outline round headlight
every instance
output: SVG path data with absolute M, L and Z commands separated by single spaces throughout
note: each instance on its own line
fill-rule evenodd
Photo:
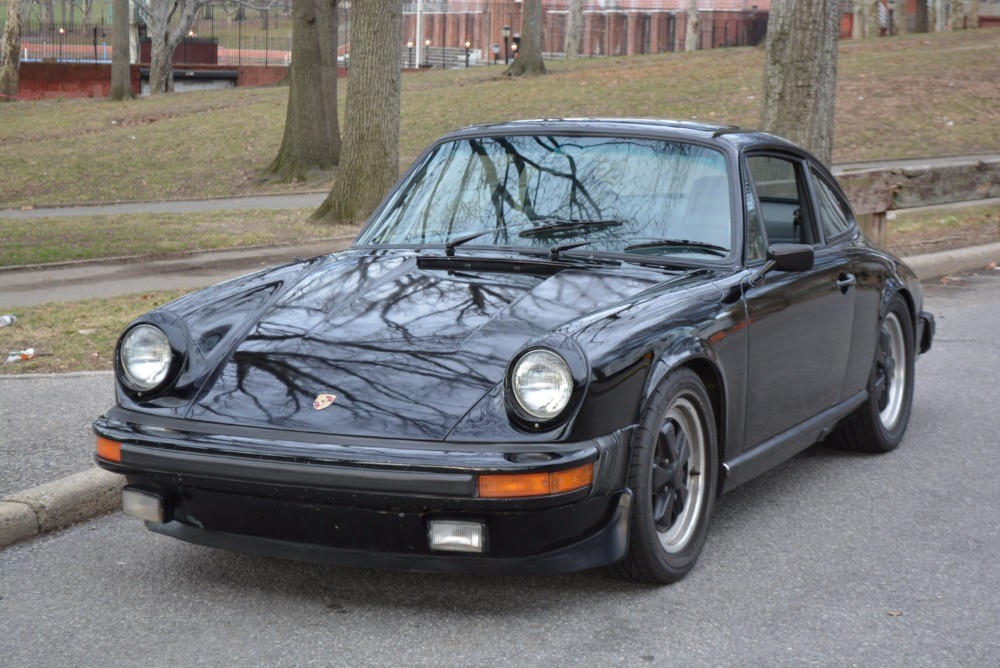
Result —
M 140 325 L 127 332 L 120 346 L 120 362 L 125 384 L 133 390 L 146 391 L 153 389 L 162 383 L 168 374 L 173 356 L 169 341 L 165 333 L 158 328 L 150 325 Z
M 519 358 L 512 371 L 511 384 L 513 395 L 518 405 L 528 414 L 541 420 L 549 420 L 559 415 L 570 401 L 573 388 L 573 379 L 569 366 L 561 356 L 549 350 L 537 349 L 526 353 Z

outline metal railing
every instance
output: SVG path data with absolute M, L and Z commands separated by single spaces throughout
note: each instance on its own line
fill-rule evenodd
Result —
M 224 65 L 286 65 L 290 63 L 292 44 L 291 0 L 279 2 L 267 9 L 255 10 L 244 4 L 220 0 L 202 6 L 188 34 L 193 37 L 215 40 L 218 45 L 217 63 Z M 113 51 L 110 2 L 95 2 L 87 17 L 75 7 L 64 16 L 51 12 L 43 13 L 41 4 L 28 5 L 29 10 L 23 19 L 21 56 L 23 60 L 50 60 L 66 62 L 109 62 Z M 341 45 L 349 41 L 349 10 L 343 9 L 341 15 L 342 25 L 339 37 Z M 147 14 L 141 9 L 136 12 L 138 19 L 138 37 L 140 42 L 146 36 L 147 28 L 142 17 Z M 7 18 L 0 14 L 0 30 Z

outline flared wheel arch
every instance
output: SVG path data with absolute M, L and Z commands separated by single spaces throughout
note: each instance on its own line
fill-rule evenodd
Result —
M 647 380 L 638 414 L 642 412 L 648 404 L 651 396 L 664 377 L 673 371 L 682 368 L 688 368 L 696 374 L 706 389 L 716 421 L 715 430 L 717 449 L 716 457 L 718 478 L 717 495 L 721 493 L 725 472 L 723 464 L 726 458 L 726 413 L 727 403 L 723 378 L 716 361 L 706 354 L 697 354 L 693 353 L 682 357 L 661 358 L 654 363 Z

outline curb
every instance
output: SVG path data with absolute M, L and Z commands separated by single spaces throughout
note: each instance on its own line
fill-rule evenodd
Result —
M 95 467 L 88 470 L 3 497 L 0 501 L 0 547 L 9 545 L 29 537 L 93 518 L 120 508 L 122 488 L 125 482 L 124 477 Z
M 984 268 L 992 262 L 1000 263 L 1000 242 L 981 246 L 965 248 L 903 258 L 904 262 L 913 269 L 919 280 L 925 280 L 949 274 Z
M 93 518 L 120 508 L 122 488 L 125 482 L 123 476 L 95 467 L 88 470 L 5 497 L 0 500 L 0 548 L 39 534 Z M 985 268 L 990 262 L 1000 262 L 1000 242 L 988 245 L 902 258 L 922 281 L 948 274 Z

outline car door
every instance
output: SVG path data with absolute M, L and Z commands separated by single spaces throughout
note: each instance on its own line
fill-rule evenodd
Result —
M 852 343 L 850 347 L 850 356 L 846 364 L 841 399 L 845 399 L 865 388 L 869 377 L 876 346 L 880 321 L 879 315 L 883 284 L 880 266 L 873 262 L 870 250 L 862 239 L 850 205 L 831 174 L 819 164 L 814 163 L 809 166 L 810 183 L 819 226 L 823 234 L 826 244 L 844 256 L 854 280 L 854 314 Z
M 851 342 L 854 313 L 854 279 L 844 255 L 824 241 L 810 193 L 806 160 L 797 154 L 775 150 L 745 154 L 743 165 L 763 226 L 766 243 L 796 243 L 812 245 L 815 256 L 814 268 L 804 272 L 769 271 L 762 279 L 745 284 L 744 297 L 748 318 L 748 384 L 744 448 L 750 448 L 789 429 L 839 402 Z

